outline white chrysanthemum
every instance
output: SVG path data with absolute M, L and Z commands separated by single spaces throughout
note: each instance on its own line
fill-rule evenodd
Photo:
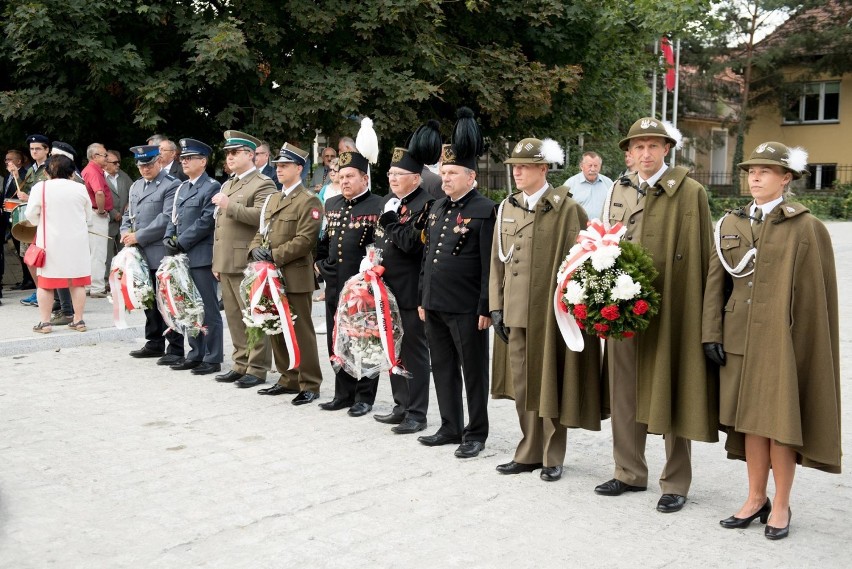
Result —
M 633 280 L 629 275 L 623 274 L 618 276 L 612 289 L 611 290 L 610 295 L 613 300 L 629 300 L 635 298 L 641 291 L 641 285 Z
M 584 286 L 578 282 L 573 280 L 568 282 L 566 287 L 565 298 L 568 303 L 573 305 L 585 303 L 586 293 Z
M 614 265 L 615 261 L 622 251 L 617 245 L 600 247 L 593 252 L 592 253 L 590 258 L 594 269 L 598 271 L 602 271 L 610 268 Z

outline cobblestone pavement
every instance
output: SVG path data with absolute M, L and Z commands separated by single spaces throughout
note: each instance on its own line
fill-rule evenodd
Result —
M 491 401 L 491 433 L 484 452 L 476 459 L 456 460 L 450 447 L 427 448 L 369 418 L 289 405 L 290 396 L 260 397 L 254 389 L 240 389 L 126 356 L 141 340 L 122 340 L 103 331 L 95 345 L 58 345 L 0 357 L 0 568 L 94 568 L 465 567 L 566 565 L 570 567 L 848 567 L 852 548 L 848 518 L 852 512 L 852 480 L 847 463 L 841 476 L 799 468 L 794 488 L 791 538 L 773 544 L 764 539 L 759 523 L 746 530 L 722 530 L 717 521 L 735 512 L 746 494 L 745 465 L 725 459 L 722 444 L 693 444 L 694 482 L 685 510 L 668 516 L 654 511 L 660 488 L 653 482 L 647 492 L 612 498 L 595 496 L 593 487 L 613 475 L 608 421 L 599 433 L 571 430 L 563 480 L 545 484 L 536 473 L 501 477 L 493 467 L 511 459 L 519 434 L 512 401 Z M 829 224 L 835 241 L 842 295 L 852 282 L 852 223 Z M 850 297 L 841 298 L 845 441 L 850 441 Z M 2 328 L 18 327 L 22 332 L 0 342 L 43 341 L 30 338 L 32 314 L 10 306 L 11 294 L 0 312 Z M 647 452 L 652 479 L 659 475 L 663 456 L 662 440 L 650 437 Z M 374 412 L 388 412 L 393 405 L 388 382 L 383 379 Z M 321 402 L 333 393 L 333 375 L 326 365 Z M 427 433 L 433 432 L 441 422 L 433 395 Z

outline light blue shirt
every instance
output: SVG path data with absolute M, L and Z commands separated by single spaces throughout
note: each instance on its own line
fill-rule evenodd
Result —
M 569 190 L 573 199 L 579 203 L 586 212 L 590 220 L 595 219 L 602 219 L 604 205 L 609 191 L 613 183 L 609 178 L 600 173 L 594 183 L 588 182 L 581 171 L 567 180 L 564 184 Z

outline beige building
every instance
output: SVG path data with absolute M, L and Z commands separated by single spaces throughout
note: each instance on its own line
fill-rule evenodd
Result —
M 744 141 L 744 153 L 746 157 L 758 144 L 768 141 L 778 141 L 790 146 L 803 146 L 809 153 L 809 175 L 800 180 L 800 189 L 828 190 L 836 183 L 852 183 L 852 72 L 840 75 L 814 74 L 808 64 L 825 56 L 836 56 L 831 46 L 824 46 L 823 51 L 793 54 L 796 59 L 782 69 L 789 91 L 782 105 L 772 104 L 754 109 L 751 122 Z M 755 49 L 774 47 L 792 35 L 804 33 L 816 26 L 839 26 L 846 28 L 852 19 L 852 3 L 828 0 L 825 4 L 794 15 L 760 43 Z

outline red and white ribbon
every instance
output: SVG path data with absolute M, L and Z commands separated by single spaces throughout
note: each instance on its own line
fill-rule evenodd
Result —
M 573 317 L 565 311 L 561 298 L 576 269 L 591 256 L 593 252 L 602 247 L 617 246 L 626 229 L 620 222 L 608 229 L 604 225 L 598 218 L 588 222 L 588 227 L 580 232 L 577 238 L 577 243 L 570 249 L 564 266 L 557 276 L 557 285 L 554 295 L 553 307 L 556 320 L 563 338 L 569 349 L 578 352 L 583 350 L 584 342 L 580 328 Z
M 120 329 L 127 329 L 128 325 L 125 319 L 125 311 L 131 311 L 144 307 L 135 305 L 134 299 L 137 297 L 132 276 L 133 272 L 129 266 L 131 262 L 138 262 L 136 256 L 127 253 L 121 256 L 119 263 L 110 270 L 109 281 L 113 303 L 113 318 L 115 326 Z
M 397 359 L 395 341 L 393 335 L 393 325 L 387 288 L 381 276 L 385 269 L 382 265 L 377 265 L 364 272 L 365 279 L 372 291 L 376 310 L 380 338 L 384 353 L 392 374 L 407 377 L 411 374 L 402 367 Z
M 257 278 L 252 284 L 249 307 L 251 319 L 259 325 L 263 321 L 261 316 L 265 311 L 258 310 L 261 300 L 265 295 L 272 300 L 277 310 L 280 319 L 283 337 L 288 354 L 289 364 L 288 371 L 298 368 L 300 364 L 300 351 L 296 337 L 287 296 L 280 294 L 281 284 L 281 277 L 279 271 L 273 263 L 265 262 L 255 262 L 253 266 L 257 274 Z
M 176 320 L 177 314 L 177 310 L 171 284 L 172 276 L 167 272 L 157 272 L 158 290 L 158 298 L 167 313 L 162 312 L 167 325 L 173 330 L 180 331 L 177 326 Z

